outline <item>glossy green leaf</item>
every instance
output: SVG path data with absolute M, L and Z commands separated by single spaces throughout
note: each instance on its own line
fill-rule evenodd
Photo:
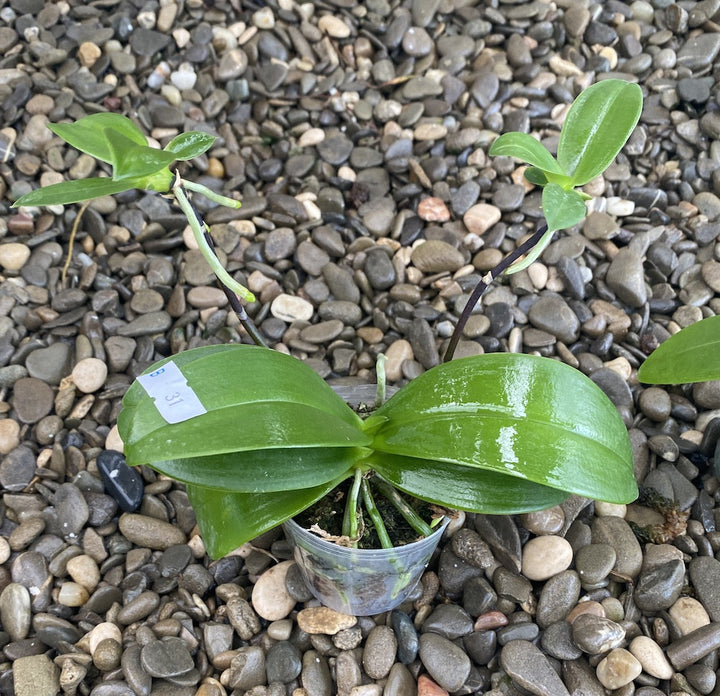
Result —
M 511 132 L 500 135 L 491 146 L 489 152 L 490 156 L 511 156 L 523 161 L 547 173 L 553 173 L 561 176 L 567 176 L 565 172 L 545 146 L 529 134 L 520 132 Z
M 87 200 L 106 195 L 111 195 L 135 188 L 145 188 L 146 181 L 143 177 L 139 179 L 126 179 L 119 181 L 109 178 L 95 178 L 62 182 L 34 190 L 22 196 L 14 203 L 12 207 L 27 206 L 41 206 L 64 205 Z
M 165 168 L 175 160 L 175 154 L 143 145 L 138 145 L 122 134 L 107 128 L 104 132 L 113 160 L 113 180 L 134 179 L 151 175 Z
M 715 380 L 720 379 L 720 316 L 712 316 L 687 326 L 664 342 L 647 358 L 638 371 L 638 381 L 650 384 L 676 384 Z
M 225 453 L 216 455 L 152 462 L 152 467 L 162 473 L 182 482 L 223 490 L 249 492 L 271 492 L 307 488 L 322 484 L 343 474 L 350 475 L 353 467 L 365 453 L 361 448 L 339 447 L 296 447 L 284 449 L 271 449 Z
M 592 85 L 580 93 L 571 106 L 563 125 L 558 146 L 557 159 L 564 172 L 571 177 L 572 186 L 582 186 L 603 172 L 619 153 L 638 122 L 642 109 L 642 91 L 639 85 L 616 79 L 607 79 Z
M 637 496 L 630 444 L 625 426 L 612 403 L 596 385 L 580 372 L 558 361 L 520 354 L 489 354 L 444 363 L 419 376 L 392 397 L 366 421 L 366 431 L 373 436 L 373 450 L 428 460 L 434 472 L 446 461 L 470 469 L 483 469 L 596 499 L 619 503 L 629 502 Z
M 394 486 L 413 496 L 442 506 L 487 514 L 517 514 L 549 508 L 560 503 L 568 497 L 568 493 L 520 478 L 500 474 L 493 471 L 446 462 L 441 463 L 424 459 L 381 453 L 376 453 L 369 462 L 379 474 Z
M 192 485 L 187 485 L 187 494 L 195 511 L 205 547 L 211 558 L 219 558 L 299 513 L 321 498 L 341 482 L 342 478 L 312 488 L 271 493 L 243 493 L 220 491 Z
M 128 118 L 119 114 L 111 113 L 99 113 L 89 115 L 69 124 L 64 123 L 48 124 L 48 128 L 68 143 L 75 148 L 100 160 L 109 163 L 113 163 L 113 155 L 104 132 L 107 128 L 124 136 L 137 145 L 146 146 L 148 141 L 138 127 Z
M 548 230 L 553 232 L 571 227 L 579 223 L 584 217 L 586 213 L 586 207 L 583 198 L 577 191 L 564 189 L 556 184 L 550 183 L 543 189 L 542 198 L 542 209 L 548 226 Z
M 246 345 L 223 345 L 197 348 L 171 357 L 208 412 L 180 423 L 170 424 L 163 419 L 153 401 L 138 382 L 134 382 L 124 397 L 118 424 L 128 461 L 135 464 L 254 450 L 313 447 L 341 448 L 366 446 L 370 440 L 363 432 L 361 420 L 310 367 L 296 359 L 272 350 Z M 148 374 L 166 363 L 167 358 L 147 369 Z
M 197 131 L 191 131 L 186 133 L 182 133 L 172 139 L 164 149 L 165 151 L 173 153 L 175 160 L 184 161 L 192 159 L 206 152 L 213 144 L 217 138 L 210 134 Z

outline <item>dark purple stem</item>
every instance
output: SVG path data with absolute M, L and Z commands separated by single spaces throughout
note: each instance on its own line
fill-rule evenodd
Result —
M 547 225 L 543 225 L 527 240 L 509 254 L 496 266 L 477 283 L 458 320 L 443 358 L 443 362 L 448 362 L 452 359 L 463 330 L 475 306 L 491 283 L 503 273 L 518 259 L 530 251 L 540 240 L 547 230 Z

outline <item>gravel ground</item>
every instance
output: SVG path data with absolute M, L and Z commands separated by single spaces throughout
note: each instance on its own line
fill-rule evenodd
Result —
M 445 694 L 639 696 L 715 694 L 720 643 L 719 490 L 712 462 L 720 428 L 720 382 L 669 388 L 639 386 L 635 369 L 667 335 L 720 309 L 720 214 L 718 69 L 720 2 L 649 1 L 388 0 L 307 2 L 77 0 L 0 1 L 0 367 L 0 645 L 0 693 L 43 696 L 59 693 L 99 696 L 292 696 Z M 208 560 L 183 488 L 143 468 L 144 492 L 139 510 L 122 513 L 123 491 L 106 491 L 100 473 L 121 458 L 115 424 L 121 396 L 135 376 L 156 359 L 204 343 L 244 340 L 198 251 L 188 248 L 182 215 L 160 196 L 133 192 L 91 202 L 69 243 L 81 207 L 9 210 L 12 201 L 38 184 L 98 175 L 97 161 L 63 145 L 44 124 L 104 110 L 126 113 L 162 145 L 181 130 L 204 129 L 220 137 L 212 151 L 187 166 L 187 176 L 244 201 L 240 211 L 202 207 L 224 261 L 259 297 L 249 310 L 272 347 L 298 356 L 331 381 L 371 382 L 376 354 L 386 352 L 388 380 L 398 386 L 436 364 L 475 280 L 536 227 L 540 195 L 526 186 L 515 161 L 486 156 L 491 140 L 508 129 L 536 133 L 552 147 L 569 104 L 580 89 L 608 75 L 641 83 L 646 104 L 638 129 L 604 178 L 588 184 L 592 211 L 583 225 L 558 236 L 537 264 L 493 287 L 467 325 L 458 355 L 511 350 L 554 356 L 584 371 L 611 396 L 631 432 L 638 480 L 651 494 L 627 508 L 571 500 L 561 508 L 516 518 L 468 516 L 445 541 L 412 600 L 388 616 L 346 617 L 318 608 L 299 581 L 288 544 L 277 531 L 224 560 Z M 640 542 L 629 523 L 649 527 Z

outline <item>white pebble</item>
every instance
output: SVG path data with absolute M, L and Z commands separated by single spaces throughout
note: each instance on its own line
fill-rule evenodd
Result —
M 573 552 L 570 543 L 562 537 L 549 535 L 533 538 L 523 547 L 522 572 L 529 580 L 545 580 L 568 568 L 572 562 Z
M 285 578 L 289 569 L 295 561 L 284 561 L 265 571 L 258 579 L 253 588 L 252 597 L 252 605 L 257 614 L 269 621 L 275 621 L 286 618 L 293 609 L 296 603 L 294 599 L 290 596 L 285 588 Z
M 302 298 L 282 293 L 273 300 L 271 307 L 271 313 L 274 317 L 291 323 L 294 321 L 309 321 L 312 317 L 314 313 L 313 305 L 308 301 Z
M 614 504 L 601 501 L 595 501 L 595 513 L 597 517 L 614 516 L 625 518 L 627 511 L 627 506 L 620 504 Z
M 350 37 L 350 28 L 341 18 L 329 14 L 321 16 L 317 25 L 319 30 L 331 37 L 340 39 Z
M 197 76 L 195 71 L 189 63 L 181 63 L 176 71 L 172 71 L 170 78 L 172 83 L 181 91 L 192 89 L 197 81 Z
M 107 374 L 107 366 L 102 360 L 95 358 L 86 358 L 79 361 L 72 371 L 72 378 L 75 385 L 82 393 L 91 393 L 99 389 L 104 385 Z
M 710 618 L 707 612 L 701 603 L 697 600 L 691 597 L 680 597 L 670 608 L 668 613 L 674 621 L 682 635 L 686 635 L 701 627 L 710 624 Z
M 253 25 L 259 29 L 269 30 L 275 26 L 275 18 L 272 9 L 269 7 L 265 7 L 253 13 L 252 18 Z
M 646 636 L 638 636 L 631 641 L 629 646 L 629 650 L 641 664 L 644 671 L 652 676 L 665 680 L 670 679 L 673 675 L 673 669 L 667 660 L 660 646 L 650 638 Z
M 4 269 L 10 271 L 16 271 L 21 269 L 29 259 L 31 252 L 30 248 L 23 244 L 15 242 L 11 242 L 0 245 L 0 265 Z

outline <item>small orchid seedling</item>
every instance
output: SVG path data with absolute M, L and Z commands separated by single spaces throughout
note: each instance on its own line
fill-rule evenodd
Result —
M 554 232 L 571 227 L 582 220 L 586 213 L 585 201 L 591 197 L 577 189 L 604 172 L 621 150 L 638 122 L 642 109 L 642 90 L 638 85 L 617 79 L 607 79 L 588 87 L 575 99 L 568 112 L 561 130 L 556 158 L 533 136 L 520 132 L 507 133 L 498 137 L 491 146 L 489 154 L 495 156 L 511 156 L 531 164 L 525 171 L 525 178 L 531 183 L 542 187 L 542 206 L 547 228 L 540 240 L 526 257 L 513 265 L 507 272 L 513 273 L 529 266 L 549 244 Z
M 237 297 L 252 303 L 256 298 L 249 290 L 229 275 L 216 256 L 206 225 L 190 201 L 186 191 L 199 193 L 216 203 L 231 208 L 240 208 L 241 202 L 218 194 L 205 186 L 183 179 L 169 168 L 173 162 L 190 160 L 206 152 L 216 140 L 216 135 L 195 131 L 179 134 L 162 149 L 150 147 L 147 138 L 130 118 L 114 113 L 99 113 L 86 116 L 73 123 L 47 124 L 50 130 L 75 148 L 112 166 L 112 176 L 65 181 L 32 191 L 22 196 L 14 203 L 12 207 L 65 205 L 84 201 L 133 189 L 140 189 L 172 194 L 187 219 L 197 245 L 226 292 L 231 305 L 255 342 L 265 345 Z

